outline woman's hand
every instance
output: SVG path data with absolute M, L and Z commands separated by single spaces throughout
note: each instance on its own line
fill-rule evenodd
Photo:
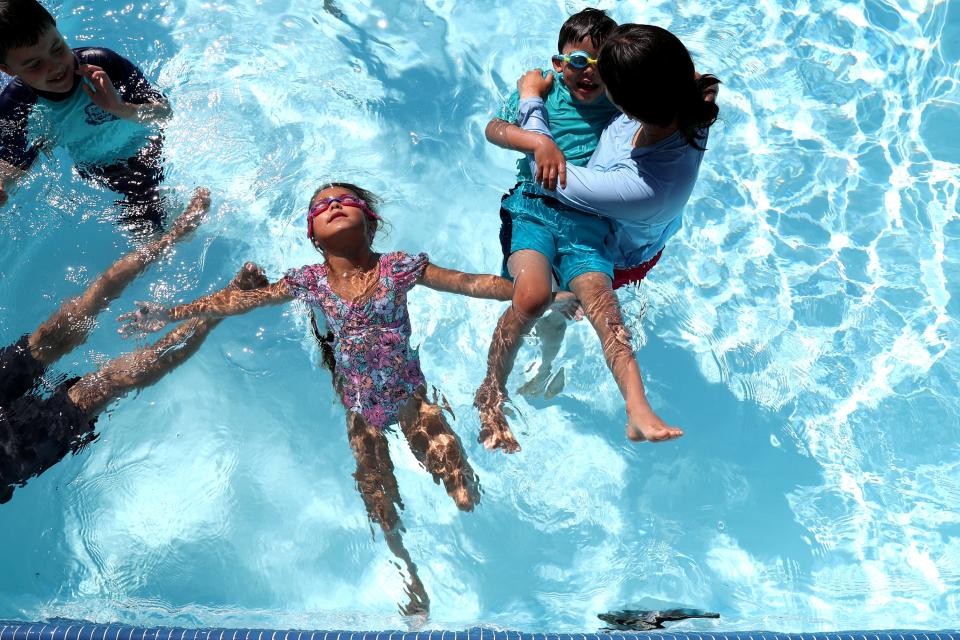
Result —
M 558 180 L 561 187 L 566 187 L 566 161 L 563 153 L 552 139 L 545 136 L 538 136 L 537 145 L 533 153 L 537 169 L 535 179 L 544 189 L 553 190 L 557 188 Z
M 553 73 L 548 73 L 545 78 L 541 69 L 534 69 L 527 72 L 518 80 L 517 85 L 519 96 L 521 100 L 529 98 L 538 97 L 545 98 L 549 92 L 553 84 L 554 80 Z
M 118 317 L 118 322 L 127 323 L 118 329 L 118 333 L 125 339 L 133 335 L 144 334 L 158 331 L 164 328 L 171 320 L 169 311 L 158 303 L 141 301 L 135 303 L 137 310 Z

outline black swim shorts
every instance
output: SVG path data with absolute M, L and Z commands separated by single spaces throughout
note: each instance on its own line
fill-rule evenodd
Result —
M 10 501 L 15 487 L 24 485 L 27 480 L 42 473 L 61 460 L 68 454 L 77 452 L 97 437 L 94 431 L 96 419 L 89 419 L 85 413 L 71 401 L 67 393 L 69 389 L 79 378 L 73 378 L 58 387 L 51 396 L 44 398 L 34 393 L 23 395 L 0 409 L 0 504 Z
M 45 366 L 34 358 L 29 349 L 29 336 L 25 335 L 15 343 L 0 349 L 0 408 L 5 408 L 16 399 L 26 394 L 37 386 L 41 377 L 45 371 Z

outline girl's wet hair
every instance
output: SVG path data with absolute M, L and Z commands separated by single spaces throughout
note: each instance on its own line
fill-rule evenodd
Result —
M 333 332 L 328 329 L 326 334 L 323 334 L 319 328 L 315 311 L 311 308 L 310 312 L 311 330 L 319 348 L 323 365 L 330 370 L 335 390 L 336 388 L 336 363 L 334 347 L 334 342 L 335 338 Z
M 368 190 L 362 188 L 351 183 L 343 182 L 329 182 L 320 186 L 311 197 L 308 206 L 308 210 L 313 204 L 319 194 L 328 189 L 333 188 L 341 188 L 351 192 L 366 202 L 369 208 L 379 217 L 379 213 L 378 208 L 382 202 L 379 196 Z M 367 217 L 367 224 L 370 231 L 370 243 L 372 244 L 377 232 L 382 225 L 383 221 L 382 219 Z M 322 250 L 317 246 L 318 250 Z
M 603 45 L 598 57 L 598 70 L 612 100 L 628 115 L 641 121 L 660 126 L 668 126 L 675 120 L 687 143 L 700 150 L 705 149 L 700 142 L 704 139 L 706 130 L 716 121 L 719 110 L 714 102 L 704 100 L 705 91 L 721 82 L 711 74 L 696 78 L 693 62 L 687 49 L 677 37 L 665 29 L 649 25 L 624 24 L 614 30 Z

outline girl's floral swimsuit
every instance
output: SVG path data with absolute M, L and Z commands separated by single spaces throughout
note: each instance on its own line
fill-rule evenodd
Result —
M 343 299 L 332 291 L 328 283 L 326 265 L 318 264 L 290 270 L 284 275 L 293 296 L 321 309 L 333 334 L 336 366 L 335 384 L 346 408 L 362 416 L 368 424 L 382 428 L 396 422 L 400 409 L 425 382 L 417 352 L 410 344 L 411 328 L 407 306 L 407 292 L 418 280 L 428 263 L 428 256 L 422 253 L 415 256 L 400 252 L 381 255 L 378 262 L 379 281 L 371 294 L 351 302 Z

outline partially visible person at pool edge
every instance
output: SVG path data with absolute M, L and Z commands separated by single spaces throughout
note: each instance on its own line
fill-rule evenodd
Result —
M 717 79 L 710 75 L 698 76 L 686 47 L 671 32 L 650 25 L 624 24 L 613 31 L 599 53 L 598 70 L 611 100 L 623 113 L 608 124 L 586 168 L 565 164 L 541 177 L 546 194 L 556 200 L 548 206 L 573 209 L 611 219 L 615 226 L 606 244 L 610 257 L 609 270 L 580 274 L 569 283 L 601 339 L 605 357 L 623 395 L 627 413 L 626 437 L 635 441 L 664 441 L 682 436 L 682 430 L 668 425 L 654 412 L 646 397 L 641 376 L 613 288 L 641 280 L 658 260 L 667 240 L 681 228 L 681 213 L 696 182 L 710 127 L 719 115 L 714 99 Z M 519 448 L 500 406 L 506 397 L 506 380 L 513 365 L 522 333 L 534 323 L 536 315 L 512 305 L 500 319 L 491 344 L 487 374 L 476 396 L 482 424 L 481 439 L 487 447 L 512 451 Z M 520 79 L 520 123 L 527 136 L 514 132 L 516 146 L 527 145 L 532 175 L 540 171 L 532 152 L 541 137 L 552 135 L 542 96 L 548 94 L 554 79 L 534 69 Z
M 324 262 L 290 270 L 282 279 L 258 291 L 223 290 L 190 303 L 166 309 L 152 303 L 138 303 L 139 310 L 119 318 L 128 322 L 121 334 L 158 330 L 169 322 L 192 318 L 217 318 L 241 314 L 258 307 L 301 299 L 322 312 L 333 335 L 333 381 L 345 408 L 348 436 L 357 464 L 355 478 L 370 519 L 381 527 L 391 551 L 407 565 L 409 602 L 400 610 L 407 615 L 427 613 L 430 602 L 413 562 L 402 541 L 398 508 L 402 505 L 384 430 L 397 422 L 417 459 L 446 490 L 460 509 L 470 512 L 480 499 L 478 483 L 457 435 L 453 432 L 436 403 L 430 401 L 416 350 L 410 344 L 411 325 L 407 308 L 407 291 L 419 284 L 441 291 L 481 298 L 509 301 L 512 289 L 509 281 L 498 276 L 466 274 L 432 265 L 426 254 L 374 253 L 372 245 L 383 219 L 375 212 L 376 198 L 370 192 L 345 182 L 322 186 L 311 199 L 307 219 L 307 237 L 324 256 Z
M 197 349 L 216 321 L 200 320 L 182 325 L 153 345 L 109 362 L 94 372 L 56 384 L 48 373 L 50 367 L 63 356 L 83 343 L 94 325 L 94 318 L 152 263 L 176 243 L 184 239 L 198 226 L 209 206 L 209 193 L 199 189 L 185 211 L 165 235 L 126 255 L 97 277 L 82 294 L 65 302 L 39 327 L 13 344 L 0 349 L 0 504 L 10 501 L 15 486 L 22 486 L 28 479 L 45 471 L 72 451 L 76 452 L 95 438 L 94 428 L 99 414 L 112 402 L 132 390 L 148 386 L 173 369 Z M 261 274 L 249 269 L 239 275 L 233 286 L 250 287 L 268 284 Z M 45 398 L 41 393 L 44 387 L 54 387 Z
M 552 69 L 553 82 L 544 99 L 544 107 L 551 122 L 553 137 L 539 136 L 533 137 L 514 125 L 518 124 L 520 95 L 515 90 L 486 129 L 487 141 L 504 148 L 527 152 L 532 137 L 538 175 L 551 175 L 564 162 L 585 167 L 596 147 L 604 128 L 619 111 L 606 97 L 604 87 L 596 68 L 596 58 L 601 46 L 618 24 L 599 9 L 586 8 L 568 18 L 561 27 Z M 563 208 L 545 206 L 543 192 L 537 185 L 526 158 L 522 157 L 518 162 L 517 184 L 502 198 L 500 239 L 503 256 L 503 276 L 514 278 L 513 306 L 537 317 L 551 301 L 551 280 L 555 277 L 561 286 L 581 273 L 594 270 L 595 254 L 604 252 L 604 240 L 610 230 L 609 220 Z M 565 326 L 564 316 L 576 312 L 576 308 L 552 311 L 534 328 L 544 350 L 543 361 L 549 363 L 557 354 L 550 351 L 554 345 L 559 352 L 560 341 L 551 339 L 556 333 L 553 325 Z M 548 398 L 561 392 L 564 382 L 563 368 L 553 377 L 548 363 L 518 391 L 525 395 L 542 393 Z
M 36 0 L 0 0 L 0 71 L 15 78 L 0 92 L 0 207 L 11 197 L 7 190 L 28 171 L 40 152 L 61 144 L 67 149 L 81 175 L 123 196 L 121 222 L 139 231 L 150 232 L 160 228 L 164 215 L 159 189 L 163 177 L 161 132 L 157 124 L 171 114 L 169 103 L 134 64 L 111 50 L 98 47 L 69 48 L 54 19 Z

